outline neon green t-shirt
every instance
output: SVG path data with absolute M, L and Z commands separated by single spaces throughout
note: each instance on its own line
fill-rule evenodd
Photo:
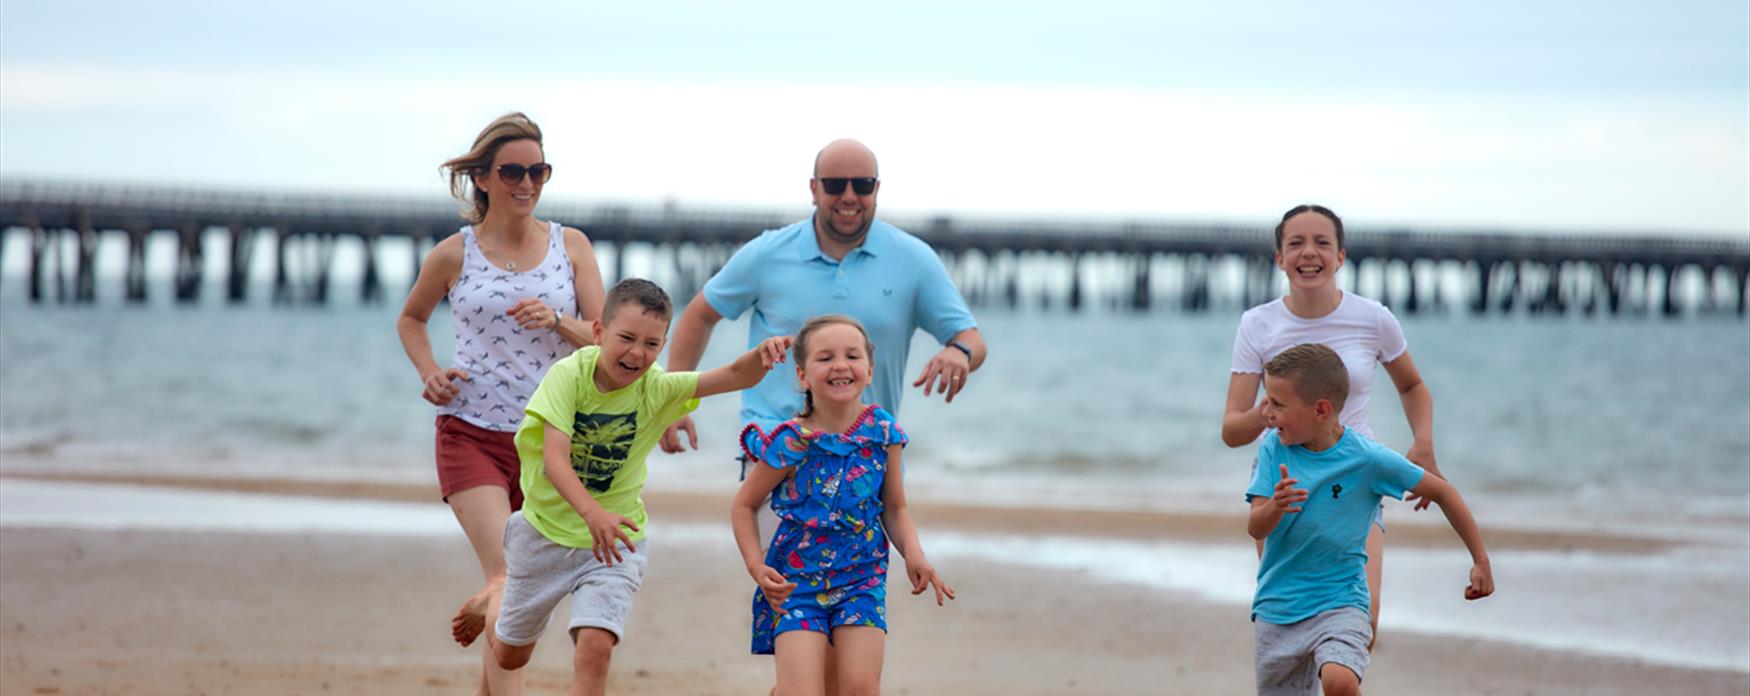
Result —
M 525 410 L 525 417 L 515 437 L 521 466 L 520 483 L 524 496 L 522 513 L 531 526 L 555 543 L 574 548 L 590 548 L 594 544 L 586 522 L 549 481 L 542 458 L 546 424 L 572 433 L 571 466 L 587 490 L 604 509 L 631 519 L 641 530 L 627 533 L 634 542 L 644 539 L 647 518 L 640 494 L 647 478 L 646 458 L 668 426 L 698 407 L 698 372 L 666 373 L 654 364 L 634 383 L 609 393 L 600 392 L 592 378 L 600 348 L 590 345 L 555 363 L 541 381 Z

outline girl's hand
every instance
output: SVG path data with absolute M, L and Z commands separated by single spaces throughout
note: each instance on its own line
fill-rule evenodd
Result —
M 908 560 L 906 564 L 907 574 L 912 586 L 912 594 L 916 595 L 921 594 L 927 587 L 934 587 L 936 600 L 939 606 L 944 606 L 944 599 L 956 599 L 955 591 L 942 580 L 934 568 L 927 560 L 920 558 L 915 561 Z
M 785 577 L 775 569 L 766 564 L 761 564 L 757 567 L 750 569 L 750 574 L 759 586 L 764 594 L 766 599 L 775 611 L 782 612 L 782 606 L 792 591 L 797 587 L 796 583 L 787 581 Z
M 462 369 L 453 367 L 436 371 L 424 377 L 423 391 L 422 396 L 429 402 L 438 406 L 445 406 L 460 393 L 460 387 L 454 384 L 453 380 L 469 381 L 469 375 Z
M 1281 478 L 1275 486 L 1275 493 L 1272 498 L 1272 503 L 1283 513 L 1298 512 L 1302 509 L 1296 506 L 1308 499 L 1309 494 L 1308 490 L 1292 488 L 1293 484 L 1298 483 L 1297 479 L 1290 478 L 1286 464 L 1281 464 L 1280 468 Z
M 607 565 L 612 565 L 623 560 L 616 542 L 624 543 L 628 552 L 637 552 L 628 535 L 621 527 L 628 528 L 634 532 L 639 531 L 638 526 L 630 519 L 599 507 L 595 507 L 583 516 L 589 528 L 593 539 L 592 554 L 598 561 Z
M 762 366 L 765 370 L 770 370 L 776 365 L 784 362 L 793 342 L 793 336 L 776 336 L 764 340 L 756 348 L 760 355 Z
M 1433 445 L 1420 441 L 1415 441 L 1406 453 L 1406 459 L 1424 469 L 1427 474 L 1445 480 L 1444 476 L 1440 473 L 1436 461 Z M 1433 502 L 1426 497 L 1412 495 L 1406 499 L 1415 503 L 1414 510 L 1419 511 L 1427 508 Z

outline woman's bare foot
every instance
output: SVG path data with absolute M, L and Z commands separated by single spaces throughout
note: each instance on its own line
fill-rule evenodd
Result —
M 502 589 L 502 579 L 489 583 L 464 602 L 452 618 L 452 637 L 459 645 L 466 647 L 476 640 L 484 630 L 489 604 Z

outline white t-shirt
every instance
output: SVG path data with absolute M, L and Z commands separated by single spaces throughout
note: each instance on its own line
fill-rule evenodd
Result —
M 1339 419 L 1343 425 L 1371 439 L 1372 432 L 1368 424 L 1368 406 L 1372 382 L 1378 365 L 1394 361 L 1406 352 L 1407 346 L 1400 324 L 1388 309 L 1379 302 L 1343 291 L 1337 309 L 1324 316 L 1312 319 L 1301 318 L 1290 311 L 1281 298 L 1248 310 L 1242 315 L 1236 335 L 1231 370 L 1235 373 L 1262 374 L 1265 363 L 1287 349 L 1303 343 L 1321 343 L 1333 349 L 1343 361 L 1349 372 L 1350 390 Z

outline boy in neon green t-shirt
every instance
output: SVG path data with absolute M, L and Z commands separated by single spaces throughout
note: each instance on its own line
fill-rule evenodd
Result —
M 628 278 L 607 294 L 602 318 L 593 324 L 596 345 L 583 348 L 553 365 L 530 400 L 516 438 L 522 469 L 523 508 L 507 519 L 505 537 L 507 573 L 498 620 L 488 637 L 500 667 L 514 670 L 526 664 L 554 606 L 567 595 L 572 597 L 569 629 L 575 645 L 574 682 L 586 693 L 600 693 L 613 647 L 619 642 L 632 600 L 647 567 L 646 515 L 640 495 L 647 475 L 645 459 L 668 425 L 696 408 L 701 397 L 752 387 L 788 353 L 790 337 L 770 338 L 728 365 L 704 372 L 667 373 L 653 365 L 665 343 L 673 308 L 667 295 L 651 281 Z

